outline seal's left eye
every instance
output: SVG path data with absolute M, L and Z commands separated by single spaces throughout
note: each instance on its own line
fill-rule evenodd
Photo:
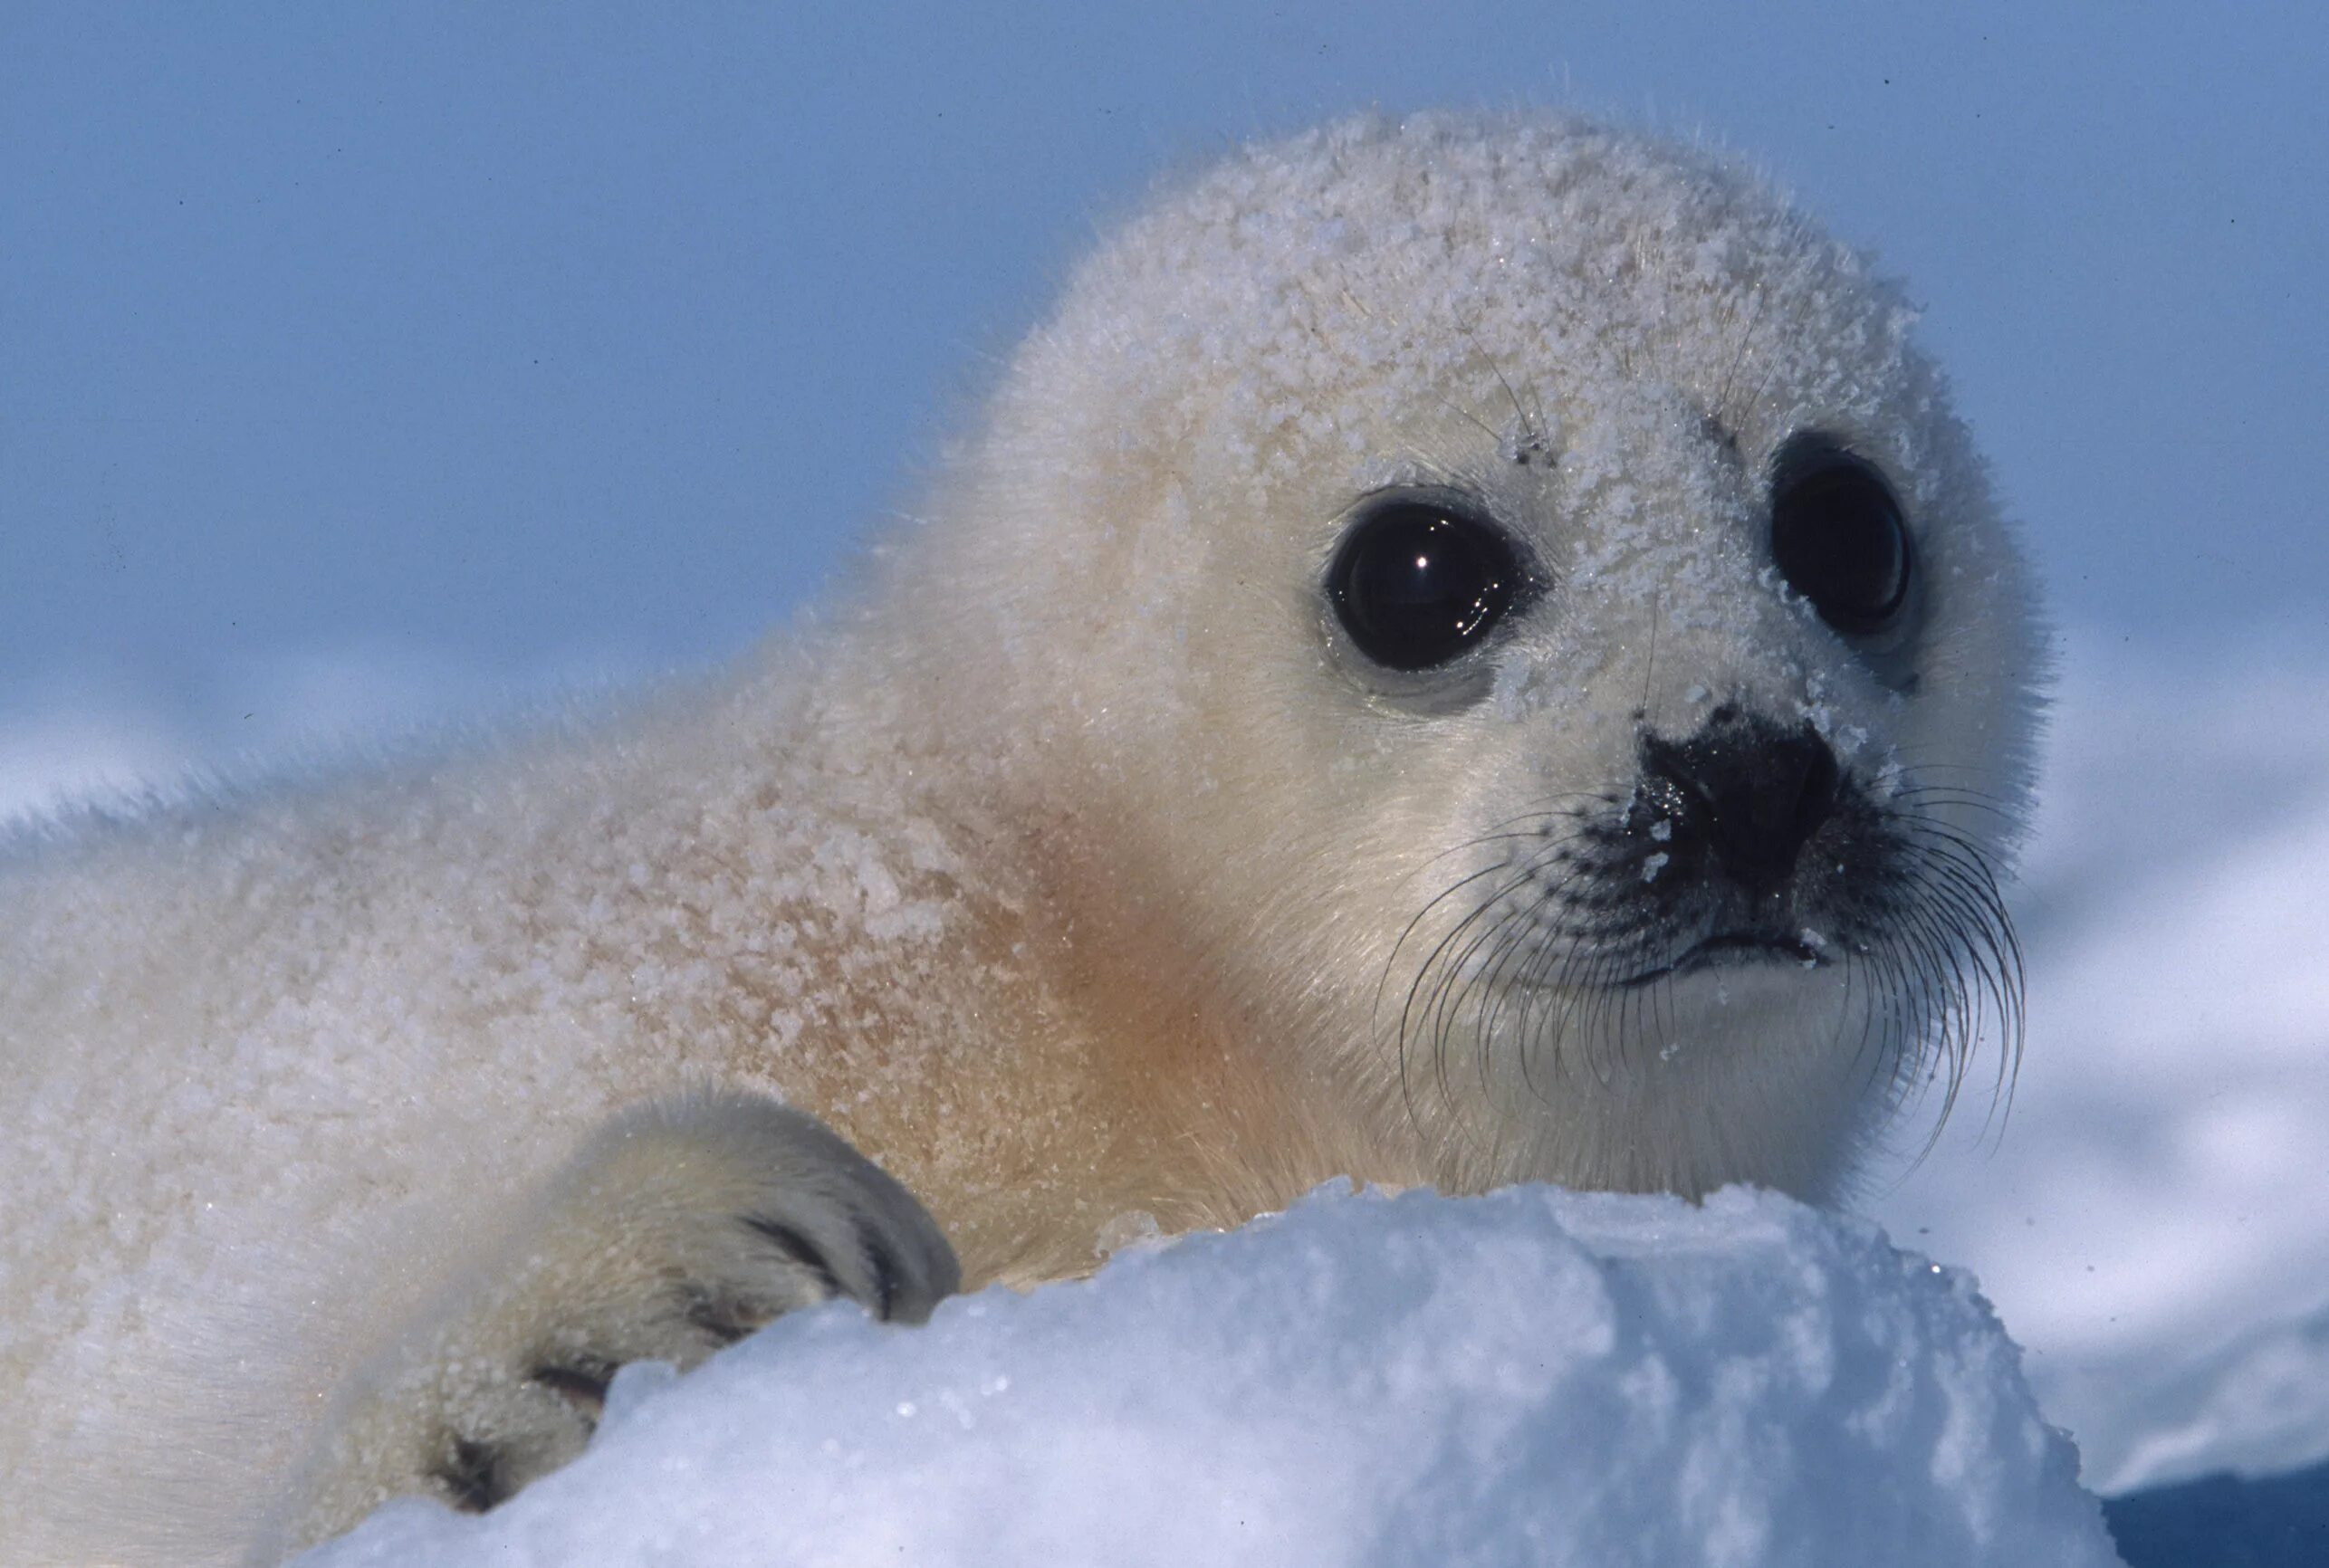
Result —
M 1376 505 L 1364 512 L 1344 540 L 1329 569 L 1327 588 L 1337 617 L 1356 646 L 1369 660 L 1394 669 L 1414 672 L 1446 663 L 1471 648 L 1510 607 L 1524 580 L 1513 549 L 1503 531 L 1458 507 L 1435 500 L 1401 499 Z
M 1868 636 L 1890 626 L 1907 603 L 1912 567 L 1910 539 L 1899 505 L 1879 473 L 1869 464 L 1824 437 L 1807 435 L 1789 443 L 1774 464 L 1771 483 L 1771 547 L 1775 563 L 1787 581 L 1835 629 L 1851 636 Z

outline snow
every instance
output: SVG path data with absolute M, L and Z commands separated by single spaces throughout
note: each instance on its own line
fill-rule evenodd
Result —
M 2074 1450 L 2037 1415 L 2012 1346 L 1966 1276 L 1893 1250 L 1874 1229 L 1767 1194 L 1726 1190 L 1703 1206 L 1527 1188 L 1466 1200 L 1322 1190 L 1282 1218 L 1117 1255 L 1092 1281 L 954 1299 L 920 1329 L 887 1328 L 839 1304 L 787 1319 L 683 1380 L 654 1366 L 626 1371 L 590 1451 L 492 1515 L 463 1517 L 421 1501 L 391 1504 L 353 1534 L 300 1560 L 304 1568 L 910 1563 L 1327 1563 L 1950 1564 L 2114 1563 L 2094 1501 L 2076 1487 Z

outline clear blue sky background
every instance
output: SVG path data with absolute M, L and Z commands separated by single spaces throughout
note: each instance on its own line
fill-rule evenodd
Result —
M 2227 637 L 2329 619 L 2322 460 L 2329 452 L 2329 9 L 2283 5 L 1317 4 L 1265 5 L 41 5 L 0 0 L 0 689 L 96 670 L 168 705 L 233 666 L 364 642 L 421 646 L 491 671 L 599 655 L 663 664 L 732 651 L 813 591 L 884 510 L 910 501 L 913 473 L 1089 234 L 1162 167 L 1351 108 L 1547 102 L 1614 112 L 1750 149 L 1852 238 L 1907 275 L 2068 620 L 2128 636 Z

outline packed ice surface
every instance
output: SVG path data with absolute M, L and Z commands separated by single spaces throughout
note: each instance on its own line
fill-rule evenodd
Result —
M 637 1367 L 618 1378 L 606 1422 L 586 1457 L 484 1517 L 407 1500 L 300 1561 L 303 1568 L 724 1568 L 730 1564 L 1426 1564 L 1850 1565 L 2104 1564 L 2117 1562 L 2067 1440 L 2037 1416 L 2012 1346 L 1966 1276 L 1893 1249 L 1874 1229 L 1771 1195 L 1729 1189 L 1704 1205 L 1523 1188 L 1471 1200 L 1321 1191 L 1282 1218 L 1119 1254 L 1091 1281 L 956 1298 L 920 1329 L 887 1328 L 841 1305 L 785 1319 L 686 1378 Z

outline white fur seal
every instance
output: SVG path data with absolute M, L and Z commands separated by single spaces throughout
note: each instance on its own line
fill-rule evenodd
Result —
M 1334 1175 L 1470 1191 L 1519 1180 L 1697 1193 L 1731 1181 L 1827 1196 L 1910 1085 L 1957 1080 L 1984 1014 L 2014 1028 L 2018 972 L 1995 886 L 2024 810 L 2040 646 L 2027 575 L 1899 294 L 1759 183 L 1720 158 L 1567 120 L 1363 119 L 1240 155 L 1170 191 L 1084 263 L 848 618 L 812 626 L 725 679 L 461 756 L 51 830 L 19 842 L 0 894 L 0 1076 L 9 1104 L 0 1219 L 0 1560 L 264 1561 L 404 1490 L 483 1508 L 579 1448 L 612 1368 L 641 1356 L 687 1362 L 793 1305 L 839 1294 L 911 1321 L 952 1288 L 1087 1271 L 1117 1225 L 1232 1226 Z

